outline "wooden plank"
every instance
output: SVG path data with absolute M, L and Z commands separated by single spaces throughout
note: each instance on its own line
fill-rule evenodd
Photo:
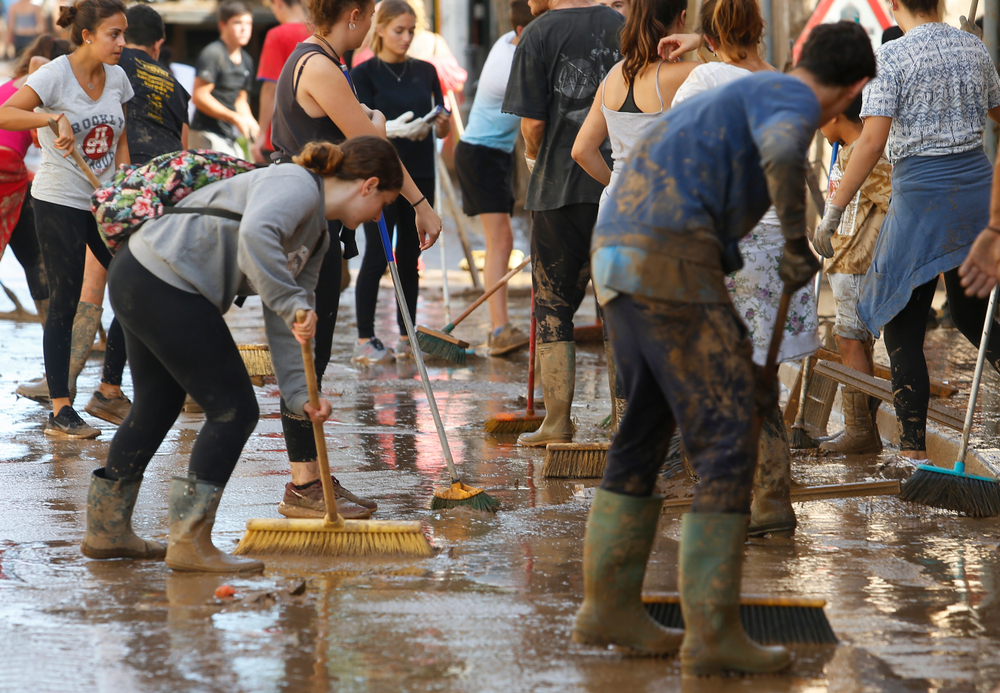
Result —
M 958 388 L 931 377 L 930 382 L 930 390 L 932 395 L 936 397 L 946 398 L 957 394 Z M 820 348 L 816 354 L 819 359 L 842 364 L 842 359 L 839 353 L 822 348 Z M 875 377 L 891 381 L 891 374 L 889 368 L 877 363 L 873 365 Z
M 900 491 L 900 480 L 884 480 L 886 481 L 861 482 L 827 485 L 793 487 L 790 491 L 791 502 L 805 502 L 830 499 L 893 495 L 898 495 Z M 663 505 L 663 512 L 676 512 L 683 511 L 689 508 L 693 499 L 689 498 L 667 499 Z

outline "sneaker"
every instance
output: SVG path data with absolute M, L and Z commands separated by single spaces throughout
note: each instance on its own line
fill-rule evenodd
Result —
M 376 502 L 367 498 L 357 496 L 343 487 L 336 478 L 331 475 L 335 492 L 339 503 L 342 498 L 349 502 L 371 510 L 374 514 L 378 507 Z
M 17 396 L 26 398 L 46 406 L 50 404 L 50 400 L 46 377 L 44 374 L 42 377 L 24 382 L 17 387 L 15 392 Z M 76 393 L 75 388 L 70 388 L 70 400 L 73 401 Z
M 325 500 L 321 483 L 318 479 L 303 489 L 299 489 L 291 482 L 286 483 L 284 496 L 278 508 L 278 512 L 285 517 L 294 518 L 324 518 L 326 514 Z M 337 506 L 338 514 L 345 519 L 360 520 L 369 518 L 373 510 L 355 504 L 337 494 Z
M 71 439 L 93 439 L 98 437 L 101 431 L 87 424 L 71 406 L 64 406 L 57 416 L 50 415 L 43 432 L 50 436 Z
M 110 398 L 105 397 L 98 389 L 93 394 L 85 409 L 88 414 L 116 425 L 121 425 L 130 410 L 131 402 L 124 394 Z
M 491 356 L 500 356 L 521 348 L 529 344 L 529 336 L 518 328 L 508 323 L 503 326 L 490 333 L 488 340 L 488 354 Z
M 397 360 L 404 359 L 413 360 L 414 358 L 413 351 L 408 339 L 408 338 L 402 336 L 397 344 L 395 352 L 396 358 Z
M 361 365 L 371 365 L 388 362 L 393 360 L 394 356 L 392 349 L 387 349 L 378 338 L 372 337 L 366 342 L 355 346 L 354 352 L 352 358 L 352 362 Z

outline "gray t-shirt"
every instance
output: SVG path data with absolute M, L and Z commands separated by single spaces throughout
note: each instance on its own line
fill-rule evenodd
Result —
M 115 156 L 119 139 L 125 128 L 125 116 L 123 104 L 132 99 L 134 92 L 124 70 L 116 65 L 105 65 L 105 86 L 100 98 L 96 101 L 89 96 L 73 74 L 68 56 L 62 56 L 43 66 L 28 77 L 26 85 L 32 88 L 42 101 L 41 111 L 66 115 L 75 133 L 76 145 L 84 160 L 102 183 L 109 184 L 115 172 Z M 48 127 L 37 129 L 43 152 L 41 164 L 32 184 L 32 196 L 43 201 L 78 209 L 90 210 L 90 199 L 94 189 L 72 157 L 63 157 L 65 152 L 54 148 L 55 135 Z

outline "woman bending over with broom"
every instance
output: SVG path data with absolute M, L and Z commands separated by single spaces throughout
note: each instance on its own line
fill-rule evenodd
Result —
M 262 168 L 200 188 L 177 205 L 178 212 L 146 222 L 118 252 L 109 272 L 110 300 L 123 327 L 133 374 L 134 404 L 112 441 L 105 467 L 92 474 L 87 507 L 87 532 L 81 550 L 90 558 L 164 558 L 174 570 L 221 572 L 262 570 L 261 562 L 223 554 L 212 544 L 211 534 L 221 494 L 258 419 L 258 406 L 244 365 L 223 316 L 237 295 L 261 295 L 265 326 L 283 401 L 297 415 L 323 422 L 330 414 L 329 403 L 322 399 L 317 410 L 309 405 L 300 345 L 316 335 L 315 291 L 323 259 L 333 241 L 326 221 L 338 218 L 351 227 L 377 217 L 397 196 L 403 183 L 402 167 L 392 145 L 378 137 L 359 137 L 341 144 L 309 143 L 291 165 Z M 145 468 L 181 410 L 187 392 L 192 395 L 205 411 L 206 421 L 193 448 L 187 477 L 174 477 L 169 490 L 169 546 L 136 537 L 131 528 L 131 516 Z M 213 210 L 243 216 L 241 221 L 211 214 Z M 308 318 L 296 323 L 295 313 L 304 309 Z M 185 336 L 199 334 L 197 345 Z
M 321 140 L 337 143 L 351 137 L 370 135 L 386 137 L 386 125 L 384 116 L 359 102 L 340 56 L 359 47 L 371 26 L 374 3 L 370 0 L 305 0 L 304 4 L 315 27 L 315 34 L 298 45 L 287 60 L 277 82 L 272 127 L 273 158 L 277 163 L 289 162 L 310 141 Z M 308 418 L 297 415 L 281 402 L 281 418 L 292 474 L 278 509 L 283 516 L 294 518 L 323 518 L 325 506 L 312 427 Z M 316 292 L 317 331 L 315 357 L 317 377 L 321 381 L 329 360 L 339 304 L 342 266 L 338 238 L 344 242 L 343 257 L 350 258 L 359 254 L 354 239 L 354 225 L 341 219 L 329 222 L 330 237 L 337 250 L 327 255 L 321 267 Z M 443 224 L 404 167 L 401 197 L 411 204 L 422 249 L 432 246 Z M 338 510 L 345 519 L 362 519 L 378 508 L 374 501 L 351 493 L 334 479 Z

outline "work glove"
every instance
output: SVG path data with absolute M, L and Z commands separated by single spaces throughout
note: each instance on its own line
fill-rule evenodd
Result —
M 389 138 L 403 138 L 413 140 L 422 140 L 430 133 L 430 126 L 421 120 L 413 121 L 414 115 L 412 111 L 407 111 L 395 119 L 386 121 L 386 136 Z
M 525 162 L 530 175 L 532 173 L 536 162 L 536 159 L 525 156 Z
M 981 28 L 977 26 L 974 22 L 970 22 L 965 16 L 959 16 L 961 30 L 962 30 L 977 36 L 981 41 L 983 37 L 983 32 Z
M 826 258 L 832 258 L 834 255 L 834 250 L 832 244 L 832 238 L 839 227 L 845 208 L 837 206 L 831 203 L 827 203 L 825 207 L 825 213 L 814 234 L 813 240 L 813 244 L 819 254 Z
M 812 252 L 805 237 L 785 240 L 783 253 L 779 263 L 779 277 L 783 280 L 786 293 L 793 293 L 807 284 L 821 267 L 821 263 Z

